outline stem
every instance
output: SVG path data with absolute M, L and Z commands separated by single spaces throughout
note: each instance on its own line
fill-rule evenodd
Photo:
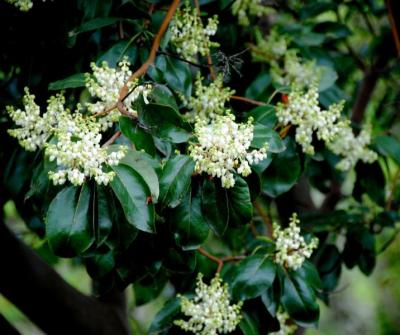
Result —
M 253 203 L 254 206 L 265 225 L 267 229 L 267 233 L 266 235 L 271 238 L 272 238 L 273 228 L 271 220 L 268 214 L 264 209 L 262 205 L 260 204 L 259 200 L 255 200 Z
M 170 53 L 162 51 L 158 51 L 157 54 L 162 55 L 163 55 L 174 58 L 181 61 L 189 64 L 196 67 L 208 69 L 210 67 L 207 65 L 201 64 L 190 61 L 183 58 L 177 55 Z
M 224 264 L 224 262 L 229 262 L 242 260 L 246 257 L 242 255 L 240 256 L 227 256 L 220 258 L 217 257 L 211 254 L 201 247 L 200 246 L 197 250 L 199 253 L 208 258 L 212 261 L 218 264 L 217 270 L 216 273 L 220 273 Z
M 233 95 L 230 99 L 233 100 L 241 101 L 247 103 L 259 106 L 263 106 L 267 105 L 266 103 L 259 101 L 244 97 L 240 96 Z
M 394 40 L 395 40 L 395 43 L 398 55 L 400 56 L 400 39 L 398 29 L 397 29 L 395 17 L 396 17 L 392 6 L 393 5 L 391 0 L 387 0 L 385 1 L 388 12 L 388 15 Z
M 103 144 L 103 148 L 104 147 L 108 146 L 114 143 L 121 135 L 121 131 L 117 131 L 114 135 Z
M 180 2 L 179 0 L 173 0 L 157 33 L 155 37 L 151 48 L 150 53 L 146 61 L 142 64 L 140 68 L 133 73 L 125 84 L 121 89 L 119 93 L 119 100 L 121 101 L 127 96 L 129 88 L 128 89 L 128 84 L 146 73 L 150 65 L 154 62 L 158 49 L 160 45 L 161 39 L 165 32 Z
M 287 135 L 292 126 L 292 124 L 290 124 L 286 126 L 280 130 L 279 135 L 283 140 Z

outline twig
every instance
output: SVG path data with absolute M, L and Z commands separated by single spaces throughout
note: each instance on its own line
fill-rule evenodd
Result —
M 154 62 L 158 49 L 160 45 L 161 39 L 165 32 L 180 2 L 179 0 L 173 0 L 156 35 L 153 41 L 152 47 L 151 48 L 150 53 L 146 61 L 142 64 L 140 68 L 133 73 L 129 78 L 125 84 L 121 89 L 119 93 L 119 100 L 121 101 L 127 96 L 129 88 L 128 89 L 128 84 L 146 73 L 150 65 Z
M 290 124 L 286 126 L 280 130 L 279 135 L 283 140 L 287 135 L 292 126 L 292 124 Z
M 244 102 L 255 105 L 259 106 L 263 106 L 268 105 L 264 102 L 263 102 L 248 98 L 240 96 L 233 95 L 230 99 Z
M 162 51 L 157 51 L 157 54 L 162 55 L 168 56 L 181 61 L 189 64 L 196 67 L 208 69 L 210 67 L 207 65 L 201 64 L 190 61 L 183 58 L 177 55 L 170 53 Z
M 106 147 L 114 143 L 121 135 L 121 131 L 117 131 L 114 135 L 103 144 L 102 147 Z
M 245 256 L 227 256 L 220 258 L 217 257 L 211 254 L 201 247 L 196 250 L 199 252 L 199 253 L 208 258 L 214 262 L 218 264 L 217 270 L 216 273 L 220 273 L 225 262 L 239 261 L 245 258 Z
M 265 225 L 266 225 L 267 229 L 267 236 L 271 238 L 272 238 L 273 229 L 271 220 L 269 216 L 266 212 L 262 206 L 259 202 L 259 200 L 255 200 L 253 203 L 254 206 Z
M 392 6 L 391 0 L 387 0 L 385 1 L 388 12 L 389 22 L 390 20 L 391 29 L 395 43 L 398 55 L 400 56 L 400 42 L 399 33 L 397 29 L 395 17 Z

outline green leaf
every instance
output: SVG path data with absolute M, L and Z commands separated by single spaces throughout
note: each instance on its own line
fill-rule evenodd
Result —
M 80 33 L 86 32 L 102 28 L 116 23 L 121 20 L 121 18 L 113 17 L 98 17 L 83 23 L 82 25 L 69 32 L 69 37 L 75 36 L 76 35 Z
M 167 86 L 163 85 L 156 85 L 153 89 L 151 93 L 151 97 L 155 104 L 167 105 L 171 107 L 178 113 L 179 109 L 175 98 L 173 94 L 169 88 Z
M 391 136 L 383 135 L 381 136 L 377 136 L 374 140 L 374 145 L 378 151 L 381 155 L 389 157 L 395 161 L 399 166 L 400 164 L 400 142 L 395 138 Z
M 215 182 L 205 178 L 202 189 L 202 208 L 205 218 L 209 225 L 217 235 L 222 236 L 225 232 L 228 225 L 229 219 L 229 205 L 226 192 L 220 192 L 215 183 Z
M 46 233 L 50 246 L 56 255 L 69 257 L 81 254 L 89 248 L 95 240 L 91 232 L 88 216 L 89 205 L 90 201 L 90 192 L 88 187 L 85 183 L 82 187 L 75 187 L 71 186 L 64 189 L 58 193 L 51 203 L 48 210 L 46 221 Z
M 85 87 L 85 73 L 78 73 L 64 79 L 53 82 L 49 84 L 48 89 L 51 90 L 61 90 L 71 88 Z
M 86 263 L 87 269 L 88 272 L 91 277 L 96 278 L 103 277 L 114 269 L 115 263 L 114 257 L 112 251 L 108 251 L 107 253 L 101 254 L 95 254 L 95 255 L 91 257 L 86 259 Z
M 150 133 L 162 139 L 176 143 L 182 143 L 187 141 L 191 137 L 191 133 L 187 131 L 188 125 L 174 107 L 167 105 L 150 103 L 148 104 L 144 104 L 139 110 L 139 119 L 142 124 L 148 127 Z
M 147 303 L 157 298 L 160 294 L 164 288 L 167 282 L 166 276 L 160 275 L 154 277 L 150 276 L 134 283 L 133 284 L 135 306 L 139 306 Z
M 274 262 L 265 255 L 252 255 L 254 256 L 249 256 L 238 264 L 231 278 L 230 277 L 232 294 L 235 299 L 245 300 L 254 298 L 259 296 L 267 289 L 272 286 L 276 273 L 276 266 Z
M 168 160 L 163 168 L 160 178 L 160 200 L 163 205 L 173 208 L 180 204 L 188 191 L 191 183 L 191 178 L 194 168 L 195 163 L 193 161 L 189 156 L 183 155 L 178 155 Z
M 239 226 L 249 223 L 251 221 L 253 213 L 253 208 L 251 199 L 250 192 L 247 182 L 242 178 L 238 176 L 235 176 L 235 185 L 231 188 L 227 189 L 223 189 L 218 192 L 226 192 L 227 196 L 229 212 L 229 221 L 232 225 Z
M 245 96 L 251 99 L 260 100 L 266 100 L 267 98 L 267 91 L 271 83 L 271 79 L 270 75 L 266 72 L 261 72 L 263 73 L 258 74 L 256 78 L 249 86 L 246 90 L 245 92 Z
M 120 161 L 119 165 L 127 165 L 139 174 L 143 179 L 146 183 L 150 190 L 153 203 L 157 203 L 159 195 L 159 182 L 157 174 L 154 169 L 146 159 L 146 153 L 138 151 L 128 150 L 124 157 Z
M 252 117 L 254 121 L 254 124 L 260 124 L 266 127 L 273 128 L 276 124 L 277 123 L 277 119 L 275 111 L 275 107 L 271 105 L 266 105 L 264 106 L 259 106 L 251 110 L 247 115 L 248 117 Z
M 259 148 L 264 147 L 265 143 L 268 143 L 268 152 L 275 153 L 279 153 L 285 150 L 287 148 L 277 132 L 272 129 L 272 128 L 264 126 L 260 124 L 256 124 L 254 127 L 254 133 L 252 142 L 250 147 Z
M 356 166 L 355 170 L 357 175 L 353 190 L 353 195 L 357 201 L 361 201 L 361 198 L 364 193 L 368 194 L 370 198 L 378 204 L 384 207 L 385 201 L 385 177 L 383 172 L 381 166 L 378 161 L 369 164 L 359 161 Z M 375 178 L 371 178 L 372 175 Z
M 315 327 L 318 325 L 319 315 L 319 306 L 316 300 L 314 289 L 307 281 L 305 281 L 300 271 L 291 271 L 283 276 L 283 290 L 281 299 L 281 303 L 284 309 L 297 324 L 303 327 Z
M 149 331 L 150 334 L 154 333 L 158 333 L 165 330 L 171 326 L 175 317 L 180 311 L 181 307 L 179 298 L 172 298 L 165 303 L 161 310 L 157 313 L 150 326 Z
M 326 66 L 318 66 L 318 67 L 321 71 L 321 76 L 319 82 L 318 90 L 321 92 L 326 90 L 332 87 L 335 83 L 338 78 L 338 75 L 334 69 L 330 67 Z
M 290 190 L 297 181 L 301 173 L 301 164 L 299 156 L 296 151 L 295 142 L 288 137 L 283 141 L 286 146 L 286 150 L 278 154 L 272 161 L 272 162 L 262 174 L 262 184 L 261 188 L 263 193 L 274 198 Z
M 313 287 L 314 289 L 319 290 L 322 288 L 322 283 L 315 265 L 308 260 L 305 260 L 301 267 L 300 268 L 296 270 L 297 274 L 305 281 L 307 282 L 309 286 Z
M 113 68 L 117 67 L 118 63 L 124 58 L 122 57 L 127 57 L 127 58 L 131 64 L 135 63 L 137 56 L 137 49 L 135 46 L 131 45 L 131 41 L 119 41 L 98 58 L 97 62 L 96 62 L 99 67 L 102 62 L 106 61 L 109 67 Z
M 196 249 L 207 239 L 209 232 L 209 227 L 203 216 L 201 208 L 201 198 L 197 195 L 192 195 L 190 190 L 179 206 L 175 208 L 171 215 L 171 231 L 173 232 L 176 243 L 185 250 L 191 250 Z
M 101 245 L 106 240 L 112 229 L 112 221 L 109 204 L 109 200 L 107 196 L 107 190 L 104 186 L 96 185 L 97 205 L 97 221 L 94 226 L 94 235 L 97 246 Z
M 148 199 L 151 195 L 149 188 L 144 180 L 137 172 L 127 165 L 119 165 L 117 166 L 113 166 L 112 168 L 116 174 L 110 184 L 114 192 L 121 204 L 126 218 L 129 223 L 138 229 L 147 232 L 155 232 L 154 221 L 154 206 L 152 203 L 148 203 Z
M 260 335 L 259 331 L 258 330 L 258 326 L 254 319 L 247 313 L 243 313 L 243 317 L 239 325 L 240 330 L 242 331 L 244 335 Z
M 155 146 L 152 135 L 147 132 L 129 117 L 120 117 L 119 122 L 120 127 L 122 134 L 130 140 L 133 144 L 136 150 L 143 150 L 150 155 L 154 156 L 156 152 Z

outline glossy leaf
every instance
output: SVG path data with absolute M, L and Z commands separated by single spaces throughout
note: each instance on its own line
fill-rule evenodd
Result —
M 157 313 L 150 326 L 149 331 L 150 334 L 157 334 L 162 331 L 165 330 L 171 326 L 175 317 L 180 311 L 180 298 L 174 298 L 167 301 L 159 312 Z
M 96 220 L 93 228 L 94 230 L 94 235 L 97 246 L 101 245 L 106 240 L 112 229 L 112 220 L 111 213 L 108 196 L 108 192 L 104 186 L 96 185 L 97 208 L 97 216 L 92 220 Z
M 61 90 L 71 88 L 85 87 L 85 74 L 83 73 L 78 73 L 64 79 L 53 82 L 49 84 L 48 89 L 51 90 Z
M 154 206 L 152 203 L 148 203 L 148 199 L 151 195 L 150 190 L 143 178 L 133 169 L 126 165 L 120 165 L 111 167 L 116 174 L 110 185 L 121 204 L 128 222 L 138 229 L 147 232 L 154 232 L 155 229 L 154 224 Z
M 179 206 L 175 208 L 171 215 L 171 229 L 174 234 L 175 240 L 178 246 L 182 247 L 185 250 L 197 249 L 206 239 L 209 233 L 209 227 L 203 216 L 201 208 L 201 198 L 197 195 L 192 195 L 190 190 Z
M 94 241 L 89 222 L 88 213 L 90 201 L 90 190 L 85 183 L 82 187 L 75 187 L 71 186 L 64 189 L 58 193 L 51 203 L 48 210 L 46 221 L 46 232 L 50 246 L 57 255 L 68 257 L 79 255 L 90 247 Z
M 264 255 L 252 255 L 254 256 L 249 256 L 238 264 L 231 280 L 232 297 L 242 300 L 246 300 L 260 296 L 267 288 L 271 287 L 276 275 L 276 265 L 271 259 Z
M 388 136 L 384 135 L 385 136 L 377 136 L 374 140 L 374 144 L 379 153 L 392 159 L 399 165 L 400 165 L 400 142 L 392 136 Z
M 260 148 L 264 147 L 267 142 L 268 144 L 268 153 L 279 153 L 285 150 L 287 148 L 277 132 L 272 129 L 272 128 L 264 126 L 260 124 L 256 124 L 254 127 L 254 134 L 251 146 L 255 148 Z
M 160 178 L 160 200 L 163 205 L 173 208 L 177 206 L 184 198 L 190 186 L 191 178 L 194 168 L 194 162 L 189 156 L 183 155 L 178 155 L 173 158 L 168 160 L 163 168 Z

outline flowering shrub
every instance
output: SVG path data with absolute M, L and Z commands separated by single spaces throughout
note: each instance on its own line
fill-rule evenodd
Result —
M 1 27 L 6 34 L 0 71 L 1 119 L 2 196 L 15 204 L 22 218 L 44 246 L 42 252 L 50 259 L 75 256 L 94 281 L 96 298 L 83 301 L 101 304 L 92 309 L 76 303 L 77 315 L 86 315 L 81 329 L 68 332 L 97 334 L 99 323 L 107 334 L 108 320 L 124 314 L 104 307 L 110 300 L 109 295 L 129 287 L 134 291 L 134 306 L 156 301 L 157 308 L 149 325 L 138 320 L 135 334 L 294 334 L 297 328 L 319 327 L 320 307 L 338 287 L 342 267 L 357 267 L 367 276 L 373 271 L 378 253 L 398 234 L 400 143 L 396 104 L 392 101 L 400 89 L 378 78 L 398 74 L 394 52 L 388 46 L 391 27 L 383 11 L 367 3 L 368 15 L 355 10 L 351 1 L 265 1 L 253 0 L 215 1 L 30 1 L 0 1 Z M 369 16 L 377 16 L 371 31 L 359 31 L 358 22 Z M 29 317 L 40 325 L 44 325 L 34 312 Z M 88 330 L 88 320 L 97 319 L 93 328 Z M 108 312 L 98 320 L 92 313 Z M 127 328 L 128 322 L 118 320 L 117 325 Z M 157 298 L 167 301 L 160 309 Z M 113 335 L 125 333 L 112 329 Z

